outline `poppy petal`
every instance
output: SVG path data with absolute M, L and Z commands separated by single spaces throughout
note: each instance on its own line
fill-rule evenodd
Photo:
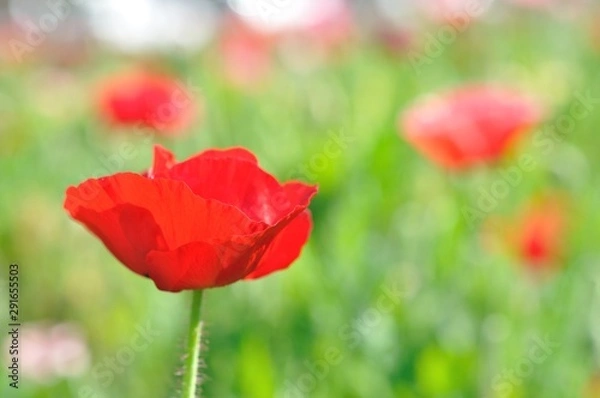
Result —
M 204 242 L 192 242 L 181 247 L 175 250 L 167 251 L 152 251 L 147 255 L 146 260 L 149 266 L 149 276 L 160 290 L 176 292 L 187 288 L 202 289 L 213 286 L 221 269 L 221 264 L 214 246 Z M 187 272 L 189 276 L 188 278 L 183 278 Z
M 298 258 L 304 245 L 306 244 L 312 228 L 312 219 L 309 211 L 304 211 L 279 233 L 269 246 L 255 270 L 245 277 L 245 279 L 256 279 L 267 275 L 275 271 L 287 268 L 292 262 Z
M 168 175 L 168 170 L 172 167 L 175 162 L 175 157 L 172 152 L 163 147 L 159 145 L 154 145 L 154 155 L 153 164 L 147 174 L 149 178 L 159 177 Z
M 309 185 L 301 182 L 295 181 L 285 183 L 283 187 L 290 202 L 296 205 L 300 205 L 307 204 L 317 191 L 317 186 L 313 185 Z
M 151 277 L 155 282 L 158 288 L 162 290 L 177 292 L 186 289 L 202 289 L 227 285 L 241 279 L 248 273 L 248 269 L 252 264 L 256 264 L 266 249 L 266 244 L 259 243 L 267 239 L 264 234 L 260 233 L 249 236 L 240 236 L 221 243 L 194 242 L 171 251 L 152 251 L 147 256 Z
M 258 162 L 256 157 L 249 151 L 243 148 L 239 147 L 233 147 L 235 148 L 223 149 L 213 149 L 202 152 L 198 157 L 205 159 L 212 159 L 231 158 L 248 161 L 252 163 L 257 164 Z M 186 162 L 195 158 L 191 158 L 183 162 Z
M 219 242 L 214 240 L 211 245 L 204 241 L 191 243 L 173 250 L 150 252 L 147 257 L 151 276 L 159 289 L 176 292 L 182 290 L 214 287 L 228 285 L 255 272 L 262 262 L 264 256 L 280 234 L 299 217 L 305 212 L 306 205 L 297 207 L 277 224 L 260 231 L 247 235 L 235 235 Z M 289 236 L 284 238 L 284 243 L 295 243 L 287 248 L 279 244 L 272 250 L 289 249 L 291 254 L 287 256 L 281 253 L 271 255 L 271 259 L 267 259 L 266 266 L 270 268 L 259 272 L 261 276 L 287 266 L 283 262 L 294 259 L 298 256 L 300 249 L 297 245 L 301 239 L 295 241 Z M 304 221 L 300 220 L 289 232 L 301 234 Z M 315 189 L 311 196 L 315 194 Z
M 124 203 L 106 211 L 99 212 L 85 208 L 80 208 L 74 217 L 83 224 L 98 237 L 115 257 L 134 272 L 141 275 L 148 275 L 148 269 L 145 260 L 146 255 L 150 250 L 166 246 L 161 230 L 156 224 L 151 213 L 144 209 L 135 207 Z
M 243 148 L 237 147 L 223 150 L 217 149 L 213 149 L 205 151 L 180 163 L 182 163 L 198 161 L 200 159 L 237 159 L 247 161 L 256 164 L 258 163 L 256 157 L 250 152 Z M 157 177 L 168 177 L 170 169 L 176 164 L 174 155 L 167 149 L 157 144 L 154 147 L 154 156 L 153 165 L 147 174 L 150 178 Z
M 84 224 L 100 237 L 113 252 L 118 252 L 117 258 L 138 273 L 148 271 L 140 265 L 139 257 L 142 252 L 147 253 L 150 248 L 148 242 L 156 242 L 155 250 L 167 250 L 177 248 L 191 242 L 227 239 L 233 234 L 250 234 L 265 229 L 266 225 L 252 221 L 236 208 L 217 201 L 205 199 L 193 194 L 184 182 L 162 179 L 151 180 L 133 173 L 120 173 L 113 176 L 99 179 L 90 179 L 76 187 L 69 188 L 65 202 L 65 208 L 70 212 L 71 216 Z M 156 237 L 152 240 L 145 235 L 152 230 Z M 129 225 L 134 226 L 138 231 L 128 229 Z M 115 230 L 114 234 L 110 233 L 111 228 Z
M 406 138 L 408 142 L 412 143 L 414 147 L 433 160 L 445 167 L 452 168 L 459 168 L 465 164 L 464 160 L 465 156 L 458 146 L 454 142 L 450 137 L 439 135 L 441 136 L 436 136 L 416 138 L 407 135 Z
M 250 218 L 273 225 L 294 207 L 288 206 L 284 208 L 276 207 L 270 198 L 279 197 L 285 194 L 281 186 L 274 177 L 259 168 L 257 164 L 237 158 L 224 158 L 220 157 L 210 158 L 199 157 L 176 165 L 170 170 L 170 178 L 183 181 L 191 188 L 194 193 L 204 198 L 217 200 L 239 208 L 243 212 Z

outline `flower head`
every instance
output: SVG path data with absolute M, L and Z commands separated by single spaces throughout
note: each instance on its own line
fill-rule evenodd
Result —
M 530 99 L 515 91 L 495 86 L 481 85 L 483 86 L 466 86 L 425 100 L 414 105 L 403 114 L 400 121 L 405 139 L 426 156 L 443 167 L 451 169 L 463 169 L 477 164 L 499 160 L 517 139 L 540 121 L 541 117 L 540 107 Z
M 287 267 L 297 258 L 309 235 L 312 223 L 307 206 L 318 188 L 298 182 L 279 183 L 275 178 L 260 168 L 253 154 L 242 148 L 222 150 L 208 150 L 179 163 L 175 161 L 173 154 L 157 145 L 153 165 L 146 174 L 121 173 L 97 179 L 90 179 L 75 187 L 71 187 L 66 191 L 65 209 L 100 239 L 117 258 L 132 271 L 151 278 L 159 289 L 169 291 L 210 288 L 230 284 L 239 280 L 258 278 Z
M 102 118 L 112 124 L 130 127 L 138 126 L 150 128 L 161 134 L 172 134 L 188 128 L 194 117 L 196 104 L 191 95 L 173 77 L 145 72 L 136 71 L 115 76 L 103 82 L 98 94 L 99 111 Z
M 528 265 L 533 269 L 542 268 L 556 262 L 561 256 L 564 246 L 565 232 L 567 228 L 566 216 L 563 202 L 548 199 L 542 202 L 532 205 L 526 208 L 521 215 L 517 223 L 517 227 L 513 235 L 514 243 L 518 256 Z
M 543 271 L 555 268 L 563 255 L 565 247 L 565 239 L 568 234 L 569 224 L 567 214 L 566 199 L 559 195 L 545 196 L 522 207 L 516 215 L 507 218 L 491 217 L 486 224 L 483 233 L 484 241 L 489 248 L 509 252 L 522 264 L 528 269 L 534 271 Z

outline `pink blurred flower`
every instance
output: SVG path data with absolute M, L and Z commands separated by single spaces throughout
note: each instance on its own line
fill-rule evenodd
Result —
M 353 25 L 352 14 L 345 0 L 324 0 L 319 2 L 313 2 L 305 22 L 297 29 L 298 35 L 305 35 L 306 39 L 322 50 L 327 51 L 335 50 L 346 43 L 352 37 Z
M 483 15 L 486 10 L 489 6 L 489 0 L 424 0 L 420 5 L 428 17 L 435 22 L 440 23 L 462 24 L 467 23 L 467 24 Z
M 273 48 L 273 36 L 255 29 L 238 18 L 231 16 L 225 21 L 220 40 L 220 48 L 225 76 L 234 85 L 246 88 L 256 86 L 263 82 L 271 72 L 272 68 Z
M 18 24 L 11 22 L 0 23 L 0 62 L 4 65 L 15 65 L 29 59 L 24 56 L 24 54 L 28 54 L 29 47 L 23 36 L 23 34 Z
M 305 0 L 278 2 L 263 9 L 260 2 L 253 0 L 232 0 L 236 4 L 233 8 L 239 12 L 241 19 L 254 29 L 276 39 L 278 45 L 282 47 L 283 53 L 294 62 L 299 60 L 313 63 L 334 54 L 339 50 L 351 39 L 354 27 L 352 16 L 347 1 L 343 0 Z
M 51 382 L 55 379 L 79 376 L 88 370 L 90 362 L 90 356 L 87 344 L 78 328 L 71 324 L 62 323 L 48 326 L 39 324 L 25 324 L 20 327 L 19 362 L 20 370 L 23 377 L 31 379 L 41 383 Z M 9 338 L 5 342 L 5 346 L 9 346 L 11 342 Z

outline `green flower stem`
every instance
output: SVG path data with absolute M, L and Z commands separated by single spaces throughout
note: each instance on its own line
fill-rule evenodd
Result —
M 201 344 L 202 325 L 201 318 L 201 310 L 203 290 L 194 290 L 193 294 L 191 310 L 190 323 L 188 328 L 187 355 L 184 365 L 182 398 L 197 398 L 196 394 L 200 352 Z

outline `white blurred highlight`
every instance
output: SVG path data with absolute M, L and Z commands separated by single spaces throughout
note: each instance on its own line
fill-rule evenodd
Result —
M 275 32 L 295 30 L 309 29 L 330 19 L 332 15 L 336 15 L 347 8 L 347 3 L 343 0 L 228 0 L 228 4 L 232 11 L 239 15 L 243 20 L 256 29 L 267 32 Z
M 174 1 L 165 2 L 157 0 L 132 0 L 125 2 L 114 0 L 106 0 L 101 2 L 86 2 L 85 6 L 90 14 L 90 23 L 94 34 L 100 39 L 128 52 L 139 52 L 176 47 L 186 50 L 192 50 L 201 48 L 211 40 L 215 33 L 218 21 L 218 16 L 213 4 L 206 2 Z

